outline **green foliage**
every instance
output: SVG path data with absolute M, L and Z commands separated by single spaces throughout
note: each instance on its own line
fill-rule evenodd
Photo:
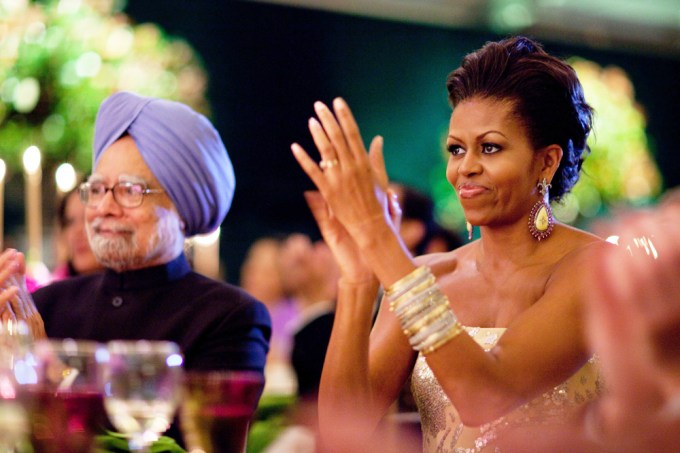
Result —
M 107 432 L 107 434 L 97 436 L 95 451 L 97 453 L 129 453 L 130 451 L 127 439 L 121 434 L 113 432 Z M 174 439 L 164 436 L 163 436 L 151 445 L 150 450 L 151 453 L 186 453 L 186 451 L 177 444 Z
M 584 162 L 582 177 L 562 205 L 556 207 L 556 216 L 562 220 L 572 222 L 581 217 L 592 218 L 619 204 L 642 205 L 649 204 L 661 193 L 662 187 L 661 175 L 654 160 L 645 128 L 646 124 L 643 108 L 635 101 L 633 86 L 624 71 L 617 67 L 601 67 L 595 63 L 580 59 L 575 59 L 570 62 L 579 75 L 587 100 L 596 112 L 593 132 L 588 143 L 592 152 Z
M 181 101 L 208 115 L 209 106 L 205 96 L 207 77 L 198 57 L 185 41 L 167 36 L 154 24 L 133 25 L 112 0 L 94 0 L 75 2 L 50 0 L 45 2 L 0 2 L 0 21 L 3 25 L 3 40 L 0 46 L 0 156 L 12 171 L 21 168 L 21 154 L 30 145 L 37 145 L 43 153 L 43 168 L 51 168 L 62 162 L 69 162 L 81 172 L 90 172 L 94 120 L 101 101 L 113 92 L 124 90 Z
M 293 395 L 263 395 L 260 400 L 248 436 L 246 453 L 258 453 L 262 451 L 287 427 L 289 411 L 294 409 L 297 398 Z

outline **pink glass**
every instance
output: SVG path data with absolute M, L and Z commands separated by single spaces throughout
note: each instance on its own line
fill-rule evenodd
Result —
M 186 372 L 184 383 L 185 394 L 180 409 L 182 432 L 189 451 L 197 449 L 210 453 L 244 453 L 249 425 L 258 404 L 264 384 L 264 380 L 260 373 L 248 371 L 213 371 L 209 372 Z
M 94 436 L 99 433 L 108 422 L 103 405 L 102 392 L 102 373 L 101 362 L 106 360 L 108 356 L 103 345 L 94 342 L 69 340 L 43 340 L 36 343 L 33 348 L 34 365 L 31 377 L 18 387 L 19 398 L 28 412 L 31 442 L 35 451 L 50 453 L 62 452 L 83 453 L 92 451 L 94 444 Z

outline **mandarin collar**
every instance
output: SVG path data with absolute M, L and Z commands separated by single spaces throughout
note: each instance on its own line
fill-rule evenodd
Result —
M 104 285 L 111 288 L 119 290 L 135 290 L 152 288 L 181 278 L 191 271 L 189 264 L 183 252 L 176 258 L 166 264 L 134 270 L 121 272 L 119 273 L 111 269 L 106 269 L 104 273 Z

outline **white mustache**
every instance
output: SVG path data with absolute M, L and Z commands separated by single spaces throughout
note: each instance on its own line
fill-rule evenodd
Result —
M 98 218 L 93 221 L 91 225 L 94 232 L 97 233 L 104 229 L 114 232 L 119 233 L 132 233 L 134 230 L 130 226 L 120 223 L 114 221 Z

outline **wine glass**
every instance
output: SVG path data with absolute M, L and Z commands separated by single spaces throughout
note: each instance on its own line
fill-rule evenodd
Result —
M 264 385 L 263 375 L 254 371 L 192 371 L 186 373 L 184 381 L 185 392 L 180 410 L 180 417 L 183 436 L 189 451 L 202 451 L 206 453 L 241 453 L 245 452 L 249 424 L 258 404 Z
M 15 377 L 15 368 L 21 381 L 23 372 L 26 368 L 27 357 L 33 342 L 33 337 L 27 324 L 23 321 L 9 320 L 0 321 L 0 453 L 14 452 L 20 445 L 28 440 L 29 429 L 28 416 L 22 404 L 17 398 L 17 377 Z
M 107 365 L 104 404 L 109 417 L 115 428 L 127 436 L 130 450 L 140 452 L 147 452 L 150 445 L 158 439 L 160 435 L 169 428 L 181 396 L 182 370 L 183 359 L 178 345 L 165 341 L 135 341 L 116 340 L 108 342 L 109 360 Z
M 18 383 L 18 395 L 28 414 L 30 429 L 30 438 L 35 451 L 50 453 L 64 452 L 83 453 L 93 451 L 95 434 L 102 431 L 107 422 L 102 400 L 103 381 L 102 376 L 103 369 L 101 365 L 108 360 L 108 353 L 104 345 L 96 342 L 67 339 L 62 340 L 38 340 L 23 364 L 15 363 L 14 373 Z

